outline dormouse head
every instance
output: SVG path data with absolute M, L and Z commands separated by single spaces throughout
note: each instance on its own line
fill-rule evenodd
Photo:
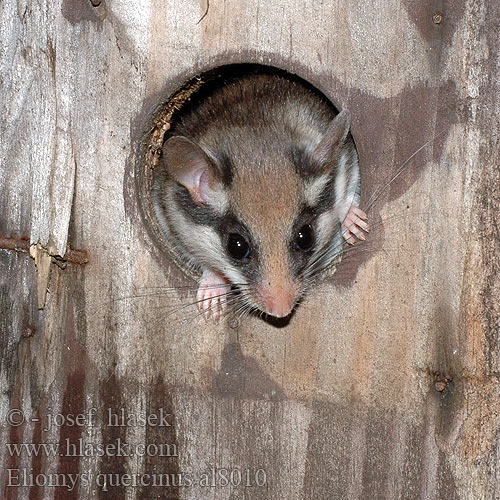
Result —
M 358 187 L 359 179 L 357 159 L 352 140 L 348 137 L 350 118 L 348 111 L 342 111 L 331 122 L 326 130 L 312 142 L 291 140 L 277 148 L 258 147 L 254 155 L 248 149 L 255 146 L 255 140 L 222 148 L 211 147 L 183 136 L 173 136 L 165 142 L 162 159 L 169 174 L 168 198 L 174 209 L 170 210 L 169 221 L 173 231 L 186 250 L 200 266 L 222 273 L 241 293 L 242 300 L 250 307 L 276 317 L 285 317 L 289 315 L 319 271 L 342 250 L 331 251 L 340 226 L 339 221 L 345 215 Z M 247 150 L 242 154 L 237 154 L 237 150 Z

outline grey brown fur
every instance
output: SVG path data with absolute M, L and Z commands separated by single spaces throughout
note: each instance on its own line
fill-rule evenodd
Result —
M 256 289 L 258 284 L 281 283 L 280 287 L 294 289 L 298 299 L 304 294 L 313 277 L 328 265 L 342 249 L 341 222 L 350 206 L 359 202 L 359 170 L 357 156 L 349 131 L 349 115 L 346 111 L 334 122 L 336 113 L 330 104 L 299 82 L 275 75 L 252 75 L 231 81 L 214 91 L 175 124 L 165 145 L 154 183 L 153 195 L 156 213 L 166 233 L 191 265 L 201 270 L 212 269 L 224 275 L 231 283 L 244 286 L 243 295 L 252 307 L 260 309 L 262 302 Z M 188 162 L 207 165 L 208 174 L 204 182 L 213 201 L 203 202 L 197 198 L 198 188 L 189 187 L 177 174 L 184 175 Z M 226 251 L 228 233 L 237 231 L 244 234 L 252 247 L 251 258 L 244 262 L 236 262 Z M 314 230 L 315 244 L 310 252 L 297 252 L 293 245 L 299 224 L 310 224 Z

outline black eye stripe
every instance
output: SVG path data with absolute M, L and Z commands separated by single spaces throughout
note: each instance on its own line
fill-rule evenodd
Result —
M 215 211 L 208 207 L 198 205 L 194 203 L 188 191 L 184 186 L 176 185 L 174 189 L 174 197 L 180 210 L 192 221 L 196 224 L 204 225 L 214 228 L 221 224 L 221 216 L 216 213 Z M 170 209 L 165 206 L 166 211 Z

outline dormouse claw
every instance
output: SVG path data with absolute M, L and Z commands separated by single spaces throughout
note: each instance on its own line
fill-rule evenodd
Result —
M 351 206 L 342 224 L 342 234 L 347 243 L 353 245 L 358 240 L 365 240 L 366 238 L 363 232 L 369 232 L 370 230 L 369 224 L 366 222 L 368 218 L 365 212 L 355 206 Z
M 229 282 L 225 277 L 218 273 L 209 270 L 205 270 L 200 280 L 197 295 L 198 308 L 207 320 L 211 318 L 217 323 L 223 315 L 227 307 L 227 302 L 226 297 L 230 290 Z

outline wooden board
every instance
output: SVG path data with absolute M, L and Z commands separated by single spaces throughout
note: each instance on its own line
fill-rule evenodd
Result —
M 5 0 L 0 6 L 1 163 L 0 192 L 0 353 L 0 482 L 5 499 L 125 498 L 134 499 L 485 499 L 500 498 L 498 435 L 500 409 L 498 381 L 500 172 L 499 167 L 499 5 L 485 0 L 411 2 L 407 0 L 345 1 L 172 1 L 110 2 Z M 369 241 L 347 255 L 334 277 L 319 285 L 284 329 L 251 317 L 236 325 L 208 323 L 196 317 L 191 282 L 162 256 L 142 218 L 136 194 L 140 146 L 154 110 L 189 77 L 218 65 L 241 62 L 268 64 L 296 73 L 314 84 L 340 108 L 350 109 L 363 175 L 363 208 L 379 193 L 368 213 L 374 229 Z M 7 444 L 65 443 L 91 445 L 86 454 L 72 448 L 30 455 Z M 41 258 L 50 263 L 50 274 L 39 278 L 25 236 Z M 88 264 L 59 261 L 71 248 L 87 252 Z M 118 426 L 111 415 L 153 416 L 147 426 L 132 420 Z M 409 168 L 386 188 L 387 183 L 406 161 Z M 168 479 L 176 482 L 169 488 L 153 486 Z M 37 285 L 46 307 L 38 310 Z M 70 415 L 80 415 L 80 425 L 71 425 Z M 58 415 L 47 431 L 47 415 Z M 128 445 L 117 457 L 119 443 Z

